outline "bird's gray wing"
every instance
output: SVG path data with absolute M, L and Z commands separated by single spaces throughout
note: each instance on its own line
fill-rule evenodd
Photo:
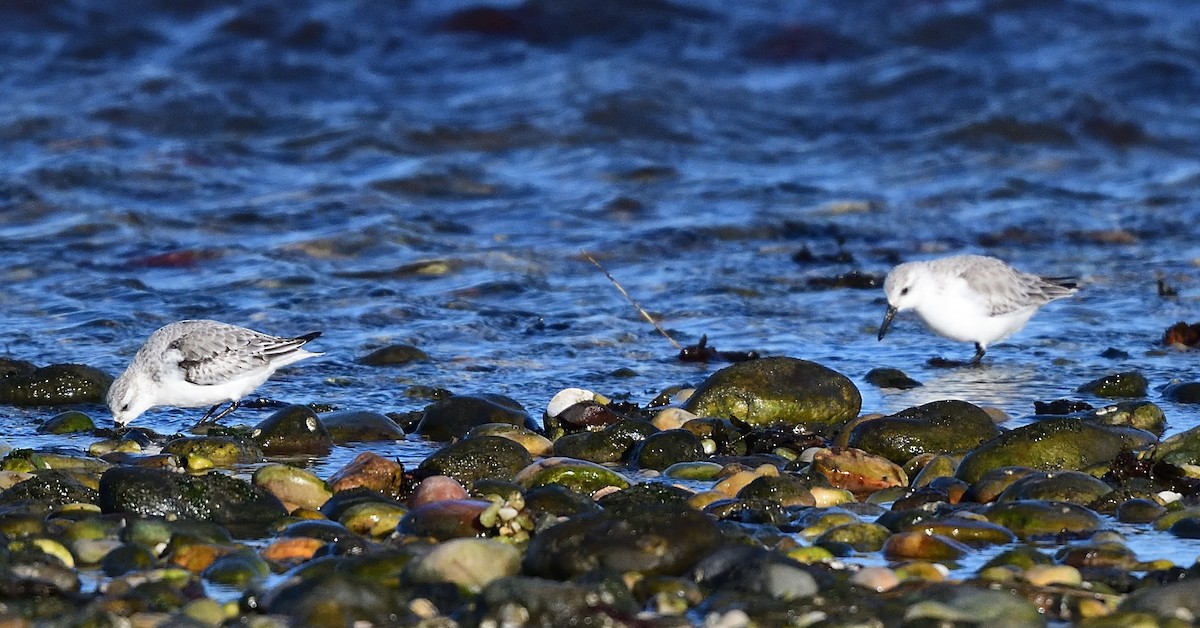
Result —
M 993 317 L 1032 307 L 1038 307 L 1050 301 L 1068 296 L 1075 293 L 1074 283 L 1068 279 L 1050 279 L 1019 271 L 998 260 L 988 259 L 981 259 L 969 265 L 962 270 L 961 275 L 971 289 L 982 296 L 985 308 Z
M 998 316 L 1044 303 L 1045 300 L 1037 298 L 1032 279 L 1037 280 L 1037 276 L 1027 275 L 997 260 L 984 258 L 975 261 L 961 269 L 960 275 L 967 283 L 971 290 L 980 295 L 984 303 L 984 309 L 992 316 Z
M 185 380 L 198 385 L 211 385 L 223 383 L 262 368 L 271 362 L 272 358 L 291 352 L 308 341 L 304 338 L 280 338 L 233 326 L 223 326 L 191 331 L 175 339 L 169 344 L 168 351 L 178 352 L 178 363 Z

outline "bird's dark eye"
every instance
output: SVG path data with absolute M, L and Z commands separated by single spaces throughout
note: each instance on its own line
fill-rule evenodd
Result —
M 902 296 L 906 295 L 909 293 L 909 289 L 910 288 L 906 287 L 902 289 L 900 293 Z
M 129 406 L 130 405 L 126 404 L 121 407 L 121 411 L 124 412 L 129 410 Z

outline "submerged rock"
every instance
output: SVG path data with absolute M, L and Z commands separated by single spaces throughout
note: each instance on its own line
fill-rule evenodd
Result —
M 910 377 L 901 370 L 892 368 L 873 368 L 864 377 L 864 381 L 880 388 L 889 389 L 905 390 L 923 386 L 922 383 Z
M 1146 378 L 1136 371 L 1112 374 L 1093 380 L 1082 385 L 1078 388 L 1078 392 L 1092 394 L 1099 397 L 1141 397 L 1145 396 L 1148 386 Z
M 775 357 L 740 362 L 717 371 L 700 385 L 684 405 L 685 409 L 698 415 L 737 419 L 756 426 L 776 425 L 799 426 L 811 431 L 831 432 L 843 423 L 856 416 L 861 406 L 861 396 L 854 384 L 843 375 L 816 363 L 787 357 Z
M 422 350 L 412 345 L 404 344 L 395 344 L 377 349 L 357 360 L 358 363 L 370 366 L 382 366 L 401 365 L 416 361 L 425 361 L 429 359 L 429 355 Z
M 933 402 L 907 409 L 893 415 L 861 422 L 854 427 L 849 434 L 848 445 L 886 458 L 901 465 L 921 453 L 963 453 L 995 437 L 1001 432 L 986 411 L 965 401 L 947 400 Z
M 537 426 L 522 406 L 514 400 L 502 395 L 485 394 L 475 396 L 457 395 L 437 401 L 426 407 L 416 428 L 416 432 L 427 439 L 438 441 L 447 441 L 465 436 L 470 430 L 478 426 L 490 423 L 506 423 L 526 427 L 536 431 Z
M 1010 466 L 1025 466 L 1042 470 L 1081 470 L 1093 465 L 1109 463 L 1123 450 L 1135 450 L 1158 442 L 1154 435 L 1138 429 L 1102 425 L 1083 419 L 1071 417 L 1055 417 L 1041 420 L 1003 433 L 967 454 L 956 471 L 956 476 L 970 483 L 977 481 L 989 470 Z
M 1169 385 L 1163 390 L 1162 394 L 1163 398 L 1174 402 L 1191 404 L 1200 403 L 1200 382 L 1177 382 Z
M 19 406 L 46 406 L 102 403 L 113 378 L 93 367 L 77 364 L 56 364 L 39 368 L 31 372 L 17 372 L 0 379 L 0 404 Z

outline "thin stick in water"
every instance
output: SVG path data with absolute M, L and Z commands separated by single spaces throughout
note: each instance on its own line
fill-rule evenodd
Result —
M 582 255 L 599 269 L 631 304 L 635 307 L 642 317 L 652 324 L 657 331 L 662 335 L 678 350 L 682 350 L 681 345 L 672 338 L 648 312 L 634 300 L 631 296 L 621 285 L 591 254 L 586 251 L 581 250 Z

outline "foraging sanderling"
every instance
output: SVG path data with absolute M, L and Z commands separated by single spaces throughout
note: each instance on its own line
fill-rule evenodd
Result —
M 136 354 L 127 369 L 114 381 L 107 394 L 107 403 L 117 426 L 123 426 L 154 406 L 200 407 L 212 405 L 199 423 L 218 421 L 237 408 L 242 397 L 256 389 L 278 369 L 294 362 L 323 354 L 300 349 L 302 345 L 318 337 L 322 332 L 315 332 L 296 337 L 275 337 L 246 328 L 211 320 L 185 320 L 169 324 L 153 332 Z M 227 401 L 232 404 L 214 417 L 217 409 Z
M 984 355 L 989 344 L 1002 340 L 1023 328 L 1032 315 L 1048 302 L 1073 295 L 1076 291 L 1076 283 L 1072 279 L 1043 277 L 1022 272 L 995 258 L 976 255 L 959 255 L 934 260 L 911 262 L 898 265 L 885 278 L 884 289 L 889 305 L 877 336 L 882 340 L 895 314 L 913 308 L 931 330 L 951 340 L 975 342 L 976 352 L 970 363 L 977 364 Z

